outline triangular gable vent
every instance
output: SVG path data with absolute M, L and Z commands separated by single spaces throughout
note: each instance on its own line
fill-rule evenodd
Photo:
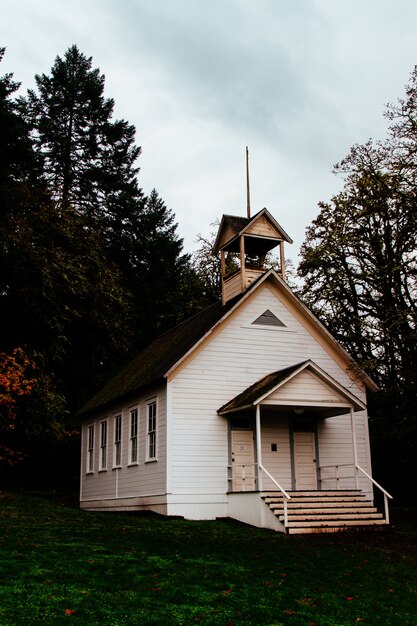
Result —
M 255 324 L 272 326 L 281 327 L 285 327 L 285 324 L 278 318 L 268 308 L 264 313 L 251 323 Z

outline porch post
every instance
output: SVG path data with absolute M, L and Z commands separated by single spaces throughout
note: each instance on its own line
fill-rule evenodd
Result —
M 244 236 L 240 236 L 240 259 L 241 271 L 242 290 L 243 292 L 246 288 L 246 278 L 245 257 L 245 249 Z
M 354 414 L 354 409 L 352 406 L 350 409 L 350 416 L 351 426 L 352 438 L 354 457 L 354 462 L 355 468 L 354 466 L 355 484 L 357 490 L 359 487 L 358 472 L 357 468 L 358 462 L 357 451 L 356 438 L 356 434 Z
M 260 404 L 256 404 L 256 440 L 257 462 L 258 491 L 262 491 L 262 484 L 261 467 L 262 463 L 261 444 L 261 431 L 260 408 Z

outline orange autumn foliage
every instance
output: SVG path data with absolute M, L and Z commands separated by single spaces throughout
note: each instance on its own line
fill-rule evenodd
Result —
M 1 428 L 14 429 L 14 421 L 16 417 L 15 408 L 16 403 L 19 397 L 30 394 L 35 384 L 35 378 L 31 376 L 31 372 L 35 369 L 35 364 L 26 354 L 22 348 L 18 347 L 8 354 L 0 351 L 0 415 L 2 419 Z

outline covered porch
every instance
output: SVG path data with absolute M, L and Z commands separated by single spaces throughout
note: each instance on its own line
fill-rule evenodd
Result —
M 300 505 L 305 506 L 317 527 L 323 527 L 322 520 L 345 509 L 345 515 L 354 516 L 357 508 L 366 505 L 361 512 L 373 516 L 376 511 L 373 506 L 373 486 L 381 489 L 384 495 L 385 507 L 383 523 L 388 523 L 388 500 L 391 496 L 372 478 L 369 465 L 360 465 L 360 455 L 366 447 L 360 444 L 365 435 L 363 425 L 358 439 L 356 414 L 365 410 L 366 406 L 360 399 L 331 377 L 312 361 L 308 360 L 266 376 L 224 405 L 218 412 L 228 420 L 229 445 L 228 490 L 230 502 L 239 502 L 238 509 L 243 513 L 246 501 L 253 509 L 256 499 L 238 497 L 256 493 L 261 501 L 259 506 L 268 505 L 275 517 L 276 512 L 284 529 L 289 528 L 292 519 L 300 522 Z M 378 519 L 379 524 L 382 517 L 379 513 L 377 518 L 369 517 L 364 519 Z M 321 515 L 318 521 L 314 517 L 318 511 Z M 328 502 L 328 512 L 323 511 Z

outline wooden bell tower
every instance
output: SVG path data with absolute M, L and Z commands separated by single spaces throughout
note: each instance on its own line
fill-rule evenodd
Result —
M 266 254 L 277 246 L 280 246 L 280 267 L 278 273 L 285 281 L 285 269 L 284 242 L 292 243 L 292 240 L 272 216 L 265 207 L 252 217 L 243 217 L 224 215 L 222 219 L 214 246 L 214 254 L 221 254 L 221 269 L 222 299 L 223 305 L 237 295 L 244 292 L 249 285 L 267 271 L 264 265 Z

